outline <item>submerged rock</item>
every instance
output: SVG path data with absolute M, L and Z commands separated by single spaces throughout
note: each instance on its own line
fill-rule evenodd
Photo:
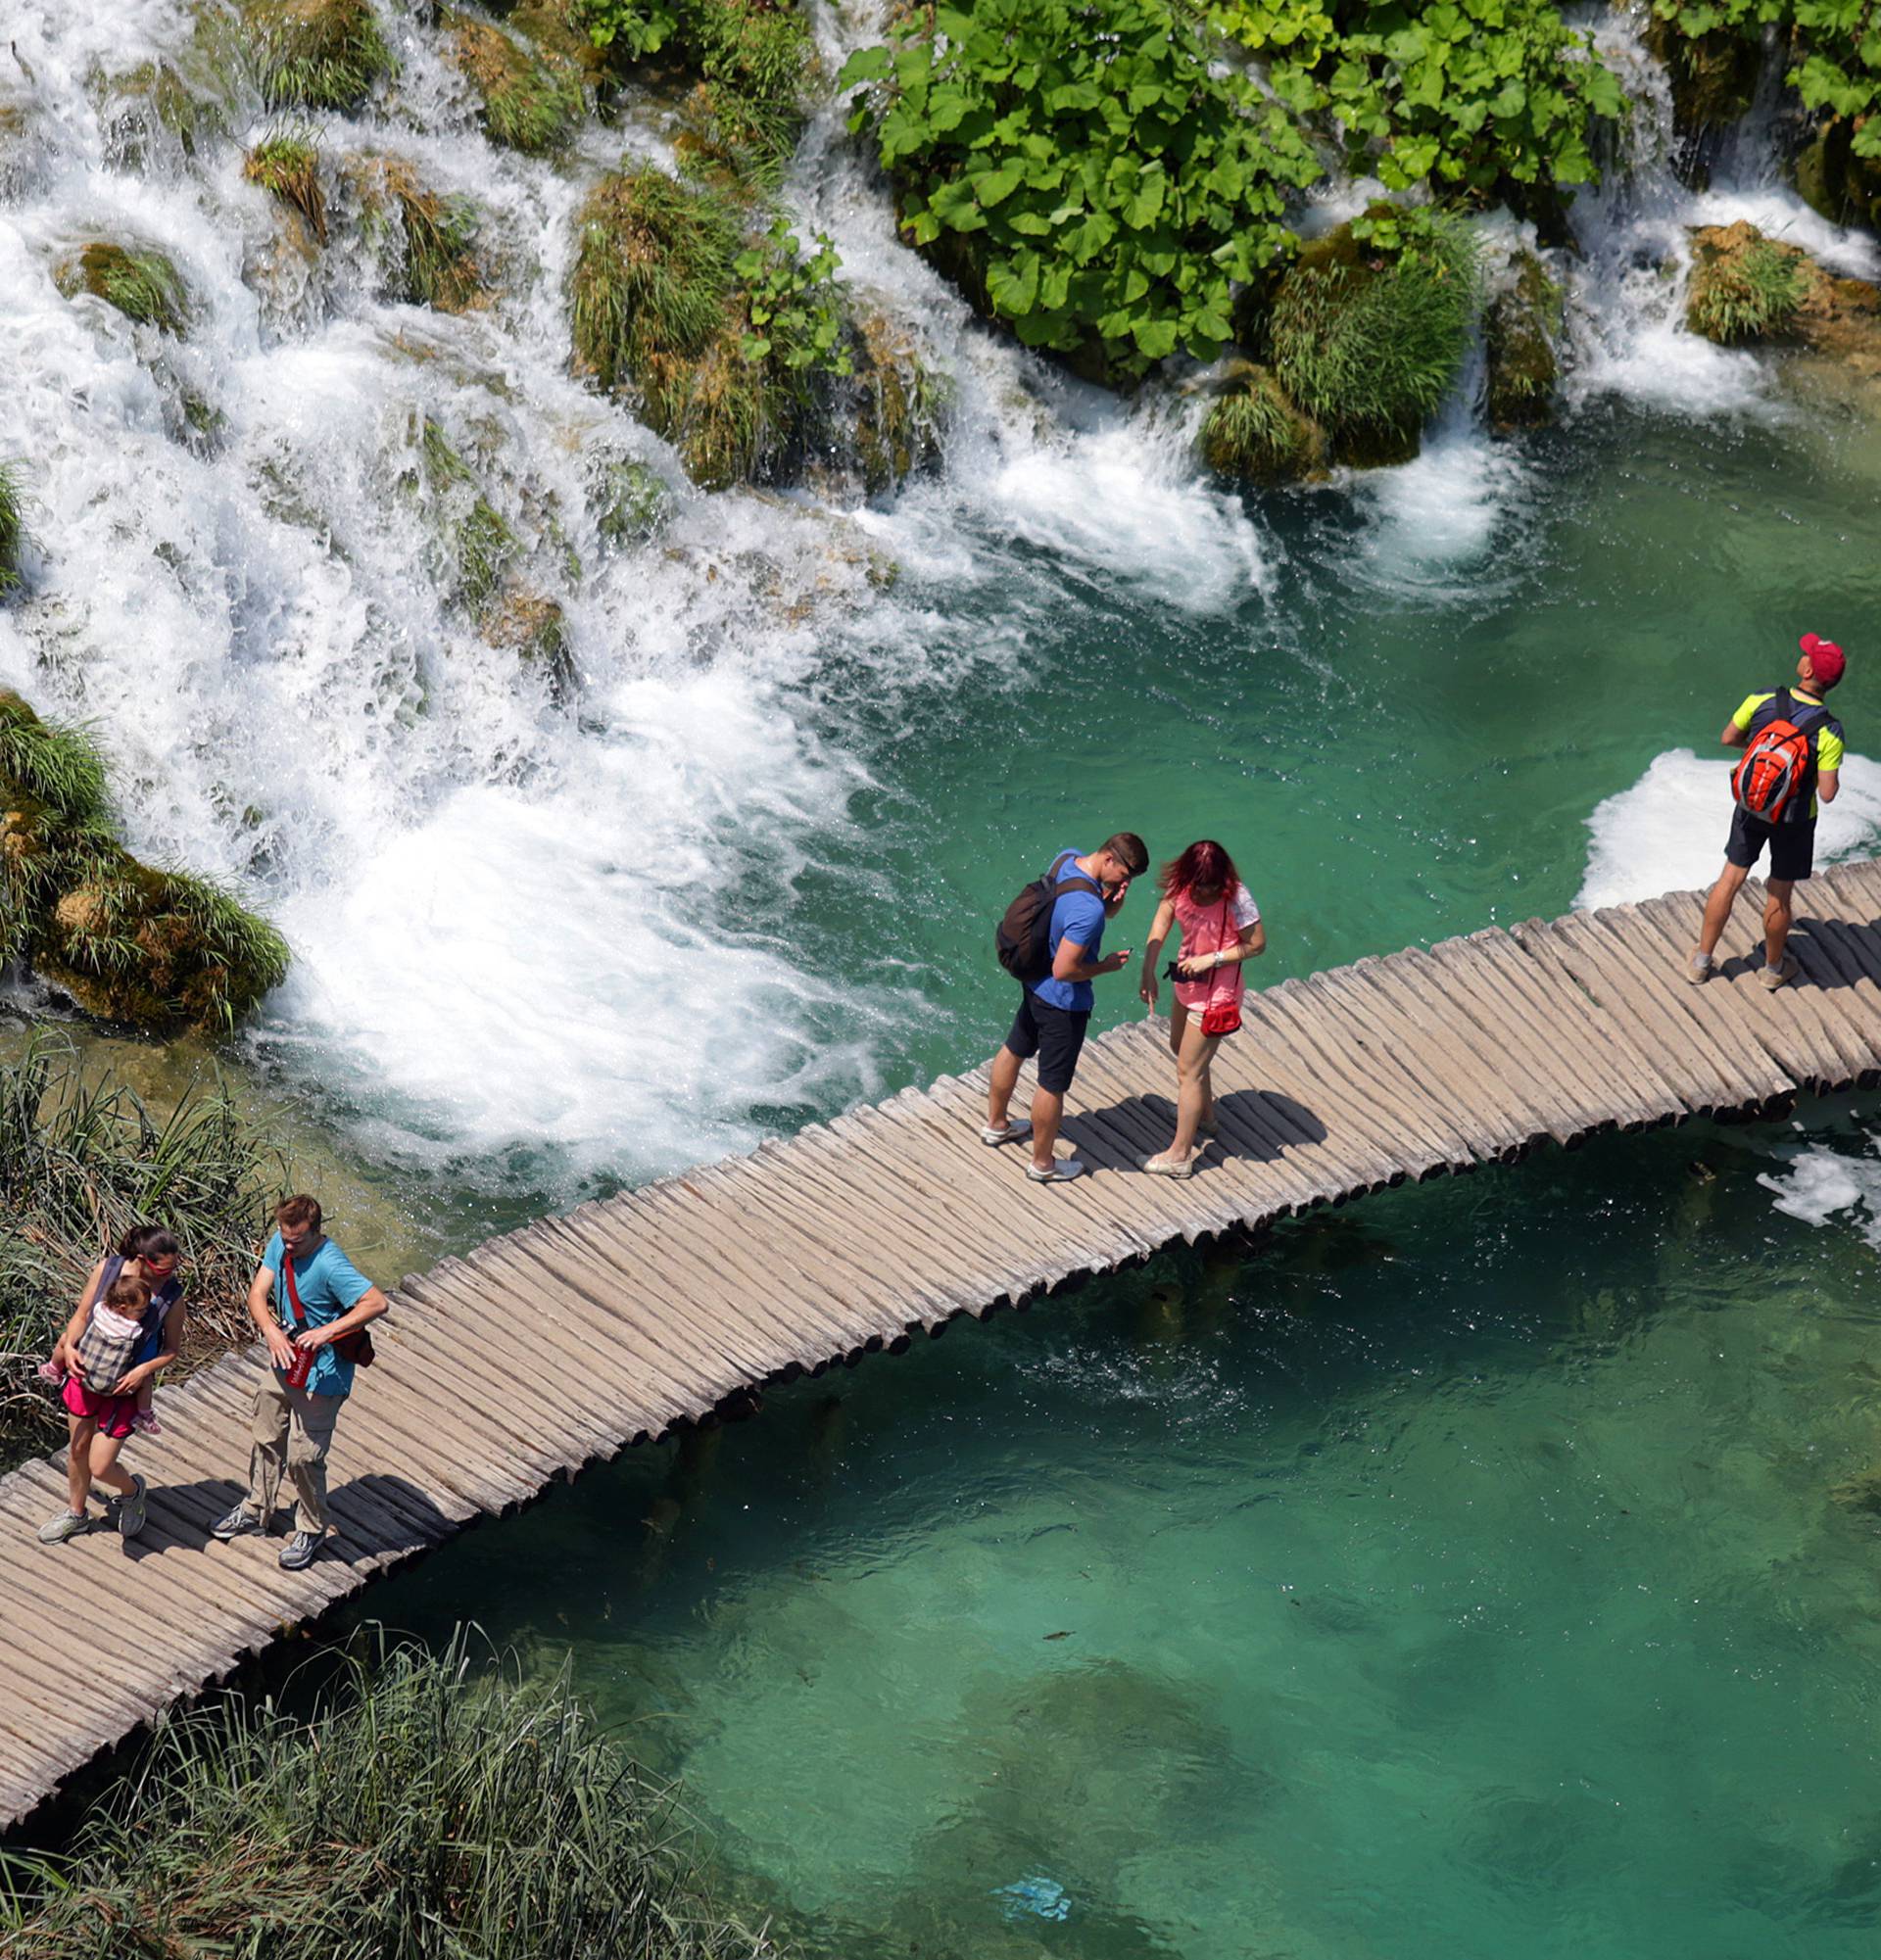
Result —
M 465 195 L 443 195 L 428 185 L 409 159 L 392 155 L 369 153 L 343 160 L 339 175 L 358 203 L 362 236 L 380 258 L 390 296 L 451 313 L 469 311 L 490 304 L 494 284 L 477 247 L 483 216 L 475 200 Z
M 24 500 L 20 466 L 11 460 L 0 460 L 0 603 L 4 601 L 22 586 L 21 557 L 25 536 L 23 509 Z
M 1501 432 L 1545 425 L 1553 419 L 1560 370 L 1557 339 L 1563 324 L 1563 291 L 1532 252 L 1517 252 L 1509 263 L 1514 276 L 1489 304 L 1484 322 L 1487 411 L 1492 427 Z
M 392 73 L 397 66 L 368 0 L 242 0 L 241 15 L 247 48 L 264 99 L 268 109 L 299 108 L 347 112 L 358 108 L 377 82 Z
M 1230 362 L 1201 425 L 1197 443 L 1204 464 L 1217 474 L 1244 484 L 1273 485 L 1323 477 L 1326 472 L 1326 440 L 1325 431 L 1288 401 L 1269 367 L 1246 360 Z
M 607 462 L 600 472 L 592 492 L 596 525 L 603 540 L 616 547 L 650 541 L 663 528 L 671 512 L 672 493 L 663 477 L 649 464 L 632 458 Z
M 580 72 L 557 57 L 535 56 L 500 27 L 458 12 L 447 12 L 441 20 L 451 60 L 478 96 L 484 129 L 495 143 L 528 154 L 541 154 L 564 144 L 583 112 L 584 98 Z
M 107 240 L 93 240 L 57 265 L 54 282 L 68 299 L 87 294 L 105 302 L 133 323 L 148 325 L 175 337 L 186 332 L 191 311 L 189 291 L 169 258 L 158 251 Z
M 145 61 L 125 72 L 95 75 L 87 88 L 96 103 L 109 155 L 119 166 L 145 168 L 154 153 L 169 145 L 190 160 L 232 129 L 235 87 L 232 59 L 201 29 L 179 61 Z
M 156 1033 L 225 1031 L 286 977 L 289 949 L 276 930 L 213 884 L 183 873 L 153 870 L 132 857 L 113 836 L 103 761 L 83 734 L 44 723 L 18 694 L 0 691 L 0 960 L 23 960 L 89 1014 Z

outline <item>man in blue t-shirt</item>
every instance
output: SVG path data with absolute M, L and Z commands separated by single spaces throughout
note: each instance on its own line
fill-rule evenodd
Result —
M 1085 1173 L 1079 1159 L 1057 1160 L 1054 1148 L 1062 1120 L 1064 1094 L 1070 1089 L 1093 1005 L 1092 980 L 1127 966 L 1133 948 L 1099 957 L 1103 927 L 1123 907 L 1132 879 L 1148 869 L 1148 849 L 1136 835 L 1120 832 L 1093 854 L 1060 851 L 1046 874 L 1060 886 L 1053 901 L 1047 941 L 1052 965 L 1044 978 L 1026 983 L 1013 1025 L 991 1065 L 988 1118 L 981 1139 L 990 1147 L 1031 1137 L 1033 1155 L 1027 1177 L 1040 1183 L 1067 1181 Z M 1037 1055 L 1037 1081 L 1029 1122 L 1011 1122 L 1007 1111 L 1024 1061 Z
M 321 1207 L 312 1196 L 296 1195 L 276 1206 L 276 1226 L 249 1288 L 248 1308 L 267 1347 L 272 1364 L 259 1388 L 255 1408 L 248 1496 L 211 1528 L 218 1540 L 269 1529 L 283 1468 L 296 1494 L 296 1530 L 278 1557 L 282 1569 L 297 1571 L 314 1561 L 328 1532 L 325 1464 L 340 1408 L 353 1386 L 355 1366 L 333 1344 L 388 1311 L 383 1291 L 360 1273 L 336 1243 L 323 1236 Z

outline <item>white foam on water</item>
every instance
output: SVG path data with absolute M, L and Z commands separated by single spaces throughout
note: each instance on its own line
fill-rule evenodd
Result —
M 1831 1224 L 1840 1215 L 1848 1214 L 1866 1243 L 1881 1251 L 1881 1159 L 1849 1157 L 1825 1145 L 1812 1143 L 1792 1153 L 1786 1148 L 1781 1154 L 1789 1160 L 1785 1169 L 1775 1173 L 1759 1173 L 1758 1183 L 1774 1194 L 1773 1210 L 1818 1228 Z
M 1574 903 L 1582 909 L 1630 902 L 1669 891 L 1709 887 L 1720 870 L 1731 819 L 1730 759 L 1702 759 L 1690 749 L 1676 749 L 1657 756 L 1636 785 L 1602 801 L 1586 821 L 1592 837 L 1583 882 Z M 1873 851 L 1881 841 L 1881 762 L 1850 754 L 1840 773 L 1838 797 L 1821 809 L 1814 861 L 1820 866 Z

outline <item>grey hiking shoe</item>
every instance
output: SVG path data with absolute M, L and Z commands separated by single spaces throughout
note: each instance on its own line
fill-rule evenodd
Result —
M 40 1543 L 50 1545 L 61 1544 L 88 1530 L 91 1521 L 87 1514 L 72 1512 L 67 1509 L 38 1529 L 37 1538 Z
M 317 1554 L 323 1542 L 323 1535 L 306 1531 L 296 1531 L 279 1554 L 278 1563 L 282 1570 L 298 1571 L 310 1565 Z
M 1711 978 L 1714 970 L 1714 959 L 1712 955 L 1694 950 L 1685 969 L 1685 977 L 1691 983 L 1702 984 Z
M 261 1521 L 244 1501 L 211 1525 L 209 1534 L 216 1539 L 225 1541 L 251 1533 L 259 1533 L 262 1529 Z
M 1773 968 L 1766 963 L 1759 972 L 1757 977 L 1760 984 L 1767 990 L 1775 990 L 1797 978 L 1800 972 L 1800 965 L 1794 956 L 1786 952 L 1779 965 Z
M 119 1500 L 117 1525 L 120 1535 L 126 1539 L 136 1538 L 144 1529 L 147 1521 L 147 1481 L 140 1475 L 133 1474 L 133 1493 Z

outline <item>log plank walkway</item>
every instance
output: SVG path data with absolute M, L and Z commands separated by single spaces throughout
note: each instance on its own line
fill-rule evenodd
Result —
M 747 1390 L 888 1348 L 1184 1240 L 1273 1220 L 1402 1182 L 1518 1158 L 1539 1142 L 1785 1108 L 1799 1093 L 1835 1090 L 1881 1077 L 1881 861 L 1841 866 L 1806 886 L 1793 940 L 1805 980 L 1771 994 L 1756 982 L 1761 886 L 1746 884 L 1720 974 L 1701 989 L 1680 978 L 1702 904 L 1693 892 L 1472 934 L 1249 992 L 1243 1030 L 1215 1061 L 1222 1143 L 1185 1182 L 1138 1175 L 1136 1162 L 1171 1136 L 1173 1072 L 1159 1023 L 1126 1021 L 1086 1046 L 1064 1135 L 1095 1174 L 1049 1190 L 1025 1183 L 1022 1150 L 983 1148 L 984 1071 L 910 1089 L 736 1160 L 694 1169 L 527 1227 L 405 1281 L 377 1334 L 382 1363 L 362 1379 L 339 1427 L 331 1467 L 336 1544 L 307 1572 L 280 1573 L 273 1541 L 211 1542 L 206 1527 L 241 1494 L 257 1351 L 229 1357 L 160 1398 L 165 1434 L 132 1452 L 151 1484 L 148 1532 L 132 1543 L 101 1530 L 49 1549 L 33 1533 L 65 1501 L 64 1454 L 0 1478 L 0 1823 L 20 1820 L 103 1748 L 377 1575 L 483 1515 L 524 1504 L 555 1476 L 715 1412 Z

